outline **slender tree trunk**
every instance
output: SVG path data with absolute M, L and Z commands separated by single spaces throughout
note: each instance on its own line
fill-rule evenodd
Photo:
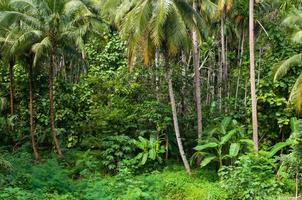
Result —
M 165 133 L 165 160 L 167 161 L 169 157 L 169 138 L 167 133 Z
M 39 156 L 38 152 L 36 148 L 35 135 L 34 125 L 33 116 L 33 93 L 32 74 L 33 74 L 32 70 L 32 66 L 30 63 L 29 68 L 29 115 L 30 127 L 30 131 L 32 146 L 34 157 L 37 162 L 39 160 Z
M 58 154 L 61 156 L 63 155 L 60 147 L 59 144 L 55 131 L 55 115 L 54 106 L 53 89 L 53 80 L 54 62 L 54 55 L 52 55 L 51 58 L 51 63 L 49 69 L 49 91 L 50 109 L 50 120 L 51 136 L 52 134 L 54 144 Z
M 155 76 L 156 94 L 156 98 L 159 103 L 160 100 L 160 91 L 159 84 L 160 86 L 159 77 L 160 73 L 159 72 L 159 52 L 160 51 L 156 50 L 155 57 L 155 63 L 156 71 Z
M 181 139 L 179 127 L 177 115 L 176 105 L 173 88 L 172 75 L 172 70 L 169 65 L 169 60 L 166 56 L 166 63 L 167 77 L 168 87 L 170 99 L 171 106 L 172 110 L 173 120 L 176 138 L 180 154 L 181 157 L 186 170 L 189 175 L 191 175 L 191 169 L 185 154 L 183 147 L 182 141 Z
M 251 88 L 252 108 L 252 119 L 253 135 L 254 147 L 257 152 L 258 152 L 259 147 L 258 140 L 258 131 L 257 112 L 257 103 L 256 92 L 255 73 L 255 67 L 254 48 L 254 0 L 249 0 L 250 5 L 249 6 L 249 34 L 250 54 L 250 76 Z
M 221 12 L 221 64 L 219 74 L 219 110 L 222 111 L 222 85 L 223 75 L 223 71 L 225 68 L 226 63 L 225 46 L 225 26 L 224 22 L 225 18 L 225 10 L 224 8 Z
M 241 75 L 242 67 L 242 62 L 244 50 L 244 45 L 245 39 L 244 30 L 243 32 L 241 42 L 240 49 L 239 58 L 240 56 L 239 61 L 239 74 L 237 78 L 236 92 L 235 95 L 235 109 L 237 109 L 237 103 L 239 92 L 239 87 Z
M 295 183 L 296 188 L 295 189 L 295 200 L 298 200 L 299 188 L 299 172 L 296 172 Z
M 14 64 L 11 60 L 9 63 L 9 68 L 10 84 L 10 115 L 14 115 L 14 69 L 13 71 Z
M 197 133 L 198 135 L 198 139 L 201 139 L 202 135 L 202 128 L 203 130 L 202 123 L 202 114 L 201 95 L 201 91 L 200 72 L 199 70 L 200 62 L 199 45 L 198 38 L 196 30 L 195 29 L 192 33 L 193 47 L 193 62 L 195 74 L 194 80 L 195 78 L 195 97 L 197 116 L 197 121 L 198 129 Z M 193 8 L 196 12 L 197 8 L 197 4 L 196 0 L 193 0 Z M 194 20 L 195 21 L 196 21 L 195 17 Z
M 244 101 L 244 106 L 247 107 L 247 103 L 248 89 L 248 79 L 246 79 L 245 84 L 245 88 Z
M 207 70 L 207 91 L 206 104 L 209 105 L 210 101 L 211 87 L 211 83 L 210 85 L 211 81 L 210 78 L 211 80 L 211 70 L 209 67 Z
M 181 115 L 184 116 L 186 115 L 186 111 L 187 111 L 186 107 L 187 97 L 187 84 L 186 80 L 187 74 L 187 64 L 186 57 L 184 52 L 182 52 L 181 59 L 181 63 L 183 67 L 182 68 L 182 79 L 181 96 Z

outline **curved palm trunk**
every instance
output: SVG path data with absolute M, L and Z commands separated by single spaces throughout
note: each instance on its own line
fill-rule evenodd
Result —
M 176 106 L 173 88 L 172 75 L 172 70 L 169 66 L 169 61 L 167 57 L 166 56 L 166 61 L 167 77 L 169 93 L 170 101 L 172 110 L 173 120 L 176 138 L 180 154 L 181 157 L 186 170 L 189 175 L 191 175 L 191 171 L 190 166 L 187 159 L 184 151 L 182 142 L 180 134 L 179 126 L 178 122 Z
M 32 65 L 29 65 L 29 115 L 30 127 L 30 131 L 32 146 L 34 157 L 37 162 L 39 160 L 39 156 L 38 152 L 36 148 L 35 137 L 34 129 L 33 114 L 33 92 L 32 75 Z
M 193 62 L 195 74 L 195 98 L 196 102 L 197 118 L 198 132 L 197 130 L 198 135 L 198 139 L 201 139 L 202 135 L 202 114 L 201 95 L 201 89 L 200 74 L 199 67 L 200 63 L 199 46 L 197 34 L 198 33 L 194 30 L 192 33 L 193 51 Z M 197 5 L 196 0 L 194 0 L 193 3 L 193 9 L 196 10 L 197 10 Z M 196 22 L 195 18 L 194 19 Z
M 259 148 L 258 141 L 258 131 L 257 112 L 257 105 L 256 92 L 255 73 L 255 67 L 254 48 L 254 0 L 249 0 L 249 35 L 250 55 L 250 78 L 251 88 L 252 108 L 252 120 L 253 134 L 254 148 L 257 152 Z
M 60 147 L 59 144 L 55 131 L 55 118 L 53 94 L 53 79 L 54 61 L 54 57 L 52 54 L 51 61 L 49 68 L 49 91 L 50 109 L 50 121 L 51 135 L 52 135 L 55 147 L 59 155 L 62 156 L 62 152 Z
M 14 72 L 13 70 L 14 64 L 11 60 L 9 63 L 9 68 L 10 84 L 10 115 L 14 115 Z

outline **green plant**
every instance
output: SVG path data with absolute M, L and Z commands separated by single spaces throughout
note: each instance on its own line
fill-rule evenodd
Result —
M 279 173 L 282 175 L 287 175 L 295 180 L 295 194 L 296 198 L 298 197 L 299 193 L 299 187 L 301 186 L 300 181 L 302 166 L 302 160 L 301 162 L 302 156 L 302 119 L 292 118 L 290 122 L 291 126 L 292 133 L 290 139 L 292 143 L 292 152 L 286 155 L 282 155 L 281 158 L 282 164 L 280 168 Z
M 193 153 L 192 160 L 200 160 L 201 158 L 200 167 L 204 167 L 213 161 L 217 161 L 220 169 L 223 165 L 223 160 L 228 160 L 237 157 L 241 148 L 242 148 L 242 144 L 252 145 L 254 143 L 250 140 L 246 139 L 242 139 L 244 135 L 244 128 L 238 124 L 238 122 L 229 117 L 225 117 L 221 122 L 216 123 L 214 127 L 209 129 L 205 132 L 206 138 L 201 140 L 203 142 L 194 148 L 197 152 Z M 224 151 L 227 150 L 228 152 Z
M 37 165 L 32 168 L 32 188 L 36 190 L 42 190 L 46 193 L 47 192 L 54 192 L 63 193 L 73 191 L 73 187 L 71 183 L 71 179 L 68 177 L 69 173 L 69 171 L 68 171 L 61 166 L 56 159 L 50 159 L 45 162 L 39 165 Z
M 133 158 L 134 147 L 133 140 L 127 136 L 125 135 L 118 135 L 114 136 L 109 136 L 105 138 L 102 144 L 102 148 L 103 150 L 101 154 L 102 154 L 102 159 L 103 157 L 102 163 L 107 171 L 112 173 L 116 173 L 119 165 L 121 161 L 126 160 Z
M 219 174 L 220 174 L 222 187 L 228 191 L 229 191 L 231 199 L 254 200 L 265 200 L 268 196 L 273 195 L 277 195 L 282 193 L 282 184 L 275 178 L 277 167 L 275 159 L 269 158 L 264 155 L 251 153 L 240 157 L 238 161 L 236 161 L 235 166 L 231 166 L 222 168 Z
M 8 187 L 3 190 L 0 190 L 0 200 L 26 200 L 39 199 L 35 195 L 28 191 L 22 190 L 21 188 L 15 187 Z
M 278 143 L 271 148 L 270 151 L 261 151 L 257 154 L 255 153 L 251 153 L 239 157 L 234 166 L 230 166 L 224 167 L 219 171 L 219 175 L 221 179 L 222 187 L 228 191 L 231 199 L 254 200 L 263 200 L 268 199 L 269 196 L 280 195 L 283 191 L 283 183 L 278 180 L 276 175 L 278 170 L 278 165 L 277 160 L 272 157 L 276 155 L 276 153 L 293 142 L 290 141 Z
M 89 176 L 87 175 L 95 174 L 100 167 L 96 155 L 90 150 L 88 150 L 84 152 L 77 152 L 77 155 L 75 164 L 73 170 L 73 174 L 78 175 L 79 175 L 82 177 Z
M 162 162 L 161 153 L 162 155 L 165 151 L 164 146 L 161 145 L 159 140 L 152 136 L 151 136 L 149 140 L 139 136 L 138 140 L 135 140 L 134 143 L 138 149 L 139 148 L 142 151 L 136 157 L 136 159 L 141 160 L 140 164 L 143 165 L 147 162 L 148 159 L 155 160 L 159 161 L 160 163 Z

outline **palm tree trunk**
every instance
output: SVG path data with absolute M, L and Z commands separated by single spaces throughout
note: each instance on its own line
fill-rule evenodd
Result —
M 252 121 L 253 133 L 254 149 L 258 152 L 259 147 L 258 140 L 258 131 L 257 112 L 257 103 L 256 92 L 255 73 L 255 67 L 254 48 L 254 0 L 249 0 L 249 35 L 250 55 L 250 76 L 251 88 L 252 108 Z
M 195 74 L 195 98 L 197 114 L 197 121 L 198 129 L 197 131 L 198 135 L 198 139 L 201 139 L 202 135 L 202 114 L 201 95 L 201 89 L 200 74 L 199 67 L 200 63 L 199 44 L 197 34 L 198 33 L 194 30 L 192 34 L 193 50 L 193 62 Z M 196 10 L 197 10 L 197 5 L 196 0 L 193 0 L 193 9 Z M 194 21 L 196 21 L 195 19 L 194 17 Z
M 176 138 L 180 154 L 181 157 L 186 170 L 189 175 L 191 175 L 191 170 L 187 159 L 184 151 L 182 142 L 180 134 L 179 126 L 178 122 L 176 106 L 173 88 L 172 75 L 172 70 L 169 65 L 169 60 L 166 56 L 166 62 L 167 78 L 169 93 L 171 106 L 172 110 L 173 120 Z
M 33 114 L 33 92 L 32 75 L 32 66 L 30 63 L 29 68 L 29 115 L 30 127 L 30 131 L 32 146 L 34 157 L 37 162 L 39 160 L 39 156 L 38 152 L 36 148 L 35 137 L 34 129 Z
M 236 90 L 235 95 L 235 109 L 237 109 L 237 102 L 239 93 L 239 89 L 241 74 L 242 68 L 242 64 L 244 49 L 245 35 L 243 30 L 243 32 L 240 46 L 239 61 L 239 74 L 237 78 Z
M 225 70 L 226 63 L 225 46 L 225 26 L 224 22 L 225 16 L 225 10 L 224 8 L 221 12 L 221 46 L 221 64 L 219 72 L 219 110 L 222 111 L 222 86 L 223 74 L 223 70 Z
M 10 115 L 14 115 L 14 72 L 13 70 L 14 64 L 11 60 L 9 63 L 9 68 L 10 84 Z
M 54 55 L 51 56 L 51 61 L 49 69 L 49 91 L 50 109 L 50 115 L 51 135 L 52 135 L 55 147 L 60 157 L 61 155 L 62 157 L 62 152 L 60 147 L 59 144 L 55 131 L 55 118 L 53 94 L 53 78 L 54 62 Z
M 155 57 L 155 66 L 156 70 L 155 75 L 155 80 L 156 98 L 159 103 L 160 99 L 160 87 L 159 89 L 160 82 L 159 78 L 160 74 L 159 67 L 160 64 L 159 61 L 160 63 L 159 58 L 159 52 L 160 51 L 156 50 Z

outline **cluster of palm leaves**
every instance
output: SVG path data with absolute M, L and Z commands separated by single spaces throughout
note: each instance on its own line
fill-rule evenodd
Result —
M 302 44 L 302 11 L 296 9 L 293 13 L 284 20 L 284 24 L 289 27 L 292 32 L 293 32 L 292 39 L 294 42 Z M 298 66 L 302 64 L 302 53 L 293 56 L 284 61 L 278 68 L 275 74 L 274 79 L 276 81 L 282 78 L 289 72 L 291 68 Z M 295 106 L 297 112 L 301 114 L 302 108 L 302 72 L 297 79 L 294 85 L 291 90 L 289 98 L 289 102 Z
M 30 93 L 29 97 L 30 131 L 36 159 L 39 158 L 34 146 L 34 131 L 32 97 L 32 78 L 33 72 L 37 67 L 41 68 L 46 67 L 49 72 L 49 80 L 50 118 L 51 132 L 57 152 L 62 155 L 58 140 L 57 141 L 55 130 L 55 122 L 53 92 L 53 77 L 60 71 L 66 71 L 67 66 L 70 68 L 84 68 L 84 41 L 88 31 L 98 29 L 90 27 L 98 26 L 100 21 L 94 12 L 98 6 L 93 1 L 85 0 L 62 0 L 58 1 L 54 0 L 0 0 L 0 31 L 1 57 L 9 63 L 12 61 L 15 63 L 20 63 L 29 70 L 29 87 Z

